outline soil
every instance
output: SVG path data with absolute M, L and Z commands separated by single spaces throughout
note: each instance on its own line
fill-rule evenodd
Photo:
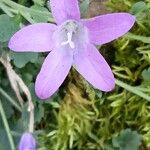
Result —
M 107 8 L 105 3 L 107 3 L 105 2 L 109 0 L 90 0 L 90 4 L 87 14 L 87 18 L 89 18 L 100 15 L 105 14 L 110 12 Z

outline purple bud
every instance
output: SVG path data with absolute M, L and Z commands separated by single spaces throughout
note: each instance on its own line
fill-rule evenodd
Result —
M 19 150 L 36 150 L 36 141 L 31 133 L 24 133 L 21 138 L 19 145 Z

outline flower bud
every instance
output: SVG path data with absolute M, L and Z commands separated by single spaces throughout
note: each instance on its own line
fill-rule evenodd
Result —
M 21 138 L 19 145 L 19 150 L 36 150 L 36 141 L 31 133 L 24 133 Z

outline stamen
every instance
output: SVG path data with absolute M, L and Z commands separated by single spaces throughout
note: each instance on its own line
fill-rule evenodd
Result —
M 69 44 L 72 49 L 76 48 L 75 47 L 75 45 L 73 41 L 72 40 L 72 32 L 70 33 L 69 31 L 67 34 L 68 40 L 64 42 L 61 43 L 61 45 L 65 45 Z

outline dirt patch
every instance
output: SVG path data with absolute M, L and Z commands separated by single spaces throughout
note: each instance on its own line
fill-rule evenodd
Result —
M 107 9 L 106 5 L 106 1 L 108 0 L 91 0 L 90 3 L 90 4 L 87 14 L 87 18 L 88 18 L 100 15 L 105 14 L 111 12 Z

